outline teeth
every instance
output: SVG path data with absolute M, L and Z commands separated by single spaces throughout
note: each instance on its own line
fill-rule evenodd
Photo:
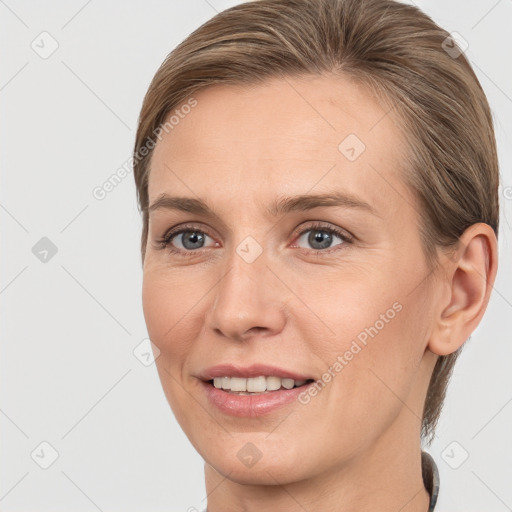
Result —
M 282 379 L 282 386 L 286 389 L 292 389 L 294 386 L 294 380 L 292 379 L 284 378 L 286 379 Z
M 224 377 L 220 378 L 221 382 L 222 389 L 230 389 L 230 377 Z
M 263 376 L 259 376 L 261 377 L 249 378 L 247 380 L 247 391 L 250 392 L 262 392 L 266 391 L 266 378 Z
M 270 377 L 266 377 L 266 386 L 267 390 L 272 391 L 280 389 L 281 385 L 281 380 L 279 377 L 275 377 L 269 376 Z
M 215 388 L 238 393 L 262 393 L 266 391 L 275 391 L 282 388 L 287 389 L 304 385 L 307 380 L 297 380 L 286 378 L 281 379 L 281 378 L 274 376 L 261 376 L 249 378 L 231 377 L 226 376 L 222 377 L 216 377 L 212 380 Z
M 236 377 L 232 377 L 231 379 L 230 386 L 231 391 L 245 392 L 247 389 L 247 379 L 243 378 Z

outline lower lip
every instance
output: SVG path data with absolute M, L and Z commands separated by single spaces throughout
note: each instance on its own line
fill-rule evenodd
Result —
M 233 394 L 214 387 L 212 383 L 202 381 L 202 384 L 210 403 L 226 414 L 239 417 L 258 417 L 272 412 L 280 408 L 297 401 L 298 396 L 308 388 L 310 384 L 286 390 L 286 389 L 265 393 L 250 395 L 245 395 Z

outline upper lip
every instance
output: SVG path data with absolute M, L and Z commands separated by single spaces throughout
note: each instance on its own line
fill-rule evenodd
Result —
M 273 376 L 283 378 L 287 378 L 295 380 L 308 380 L 314 378 L 310 376 L 274 366 L 263 364 L 253 364 L 249 366 L 238 366 L 231 364 L 220 364 L 205 369 L 199 373 L 198 377 L 204 381 L 209 381 L 216 377 L 226 377 L 224 376 L 247 378 L 262 376 Z

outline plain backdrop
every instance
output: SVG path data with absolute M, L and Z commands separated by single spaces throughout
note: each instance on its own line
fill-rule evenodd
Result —
M 0 510 L 4 512 L 185 511 L 202 510 L 206 504 L 202 461 L 178 426 L 165 399 L 154 365 L 144 357 L 147 334 L 141 304 L 140 220 L 131 172 L 102 201 L 93 194 L 131 155 L 140 107 L 149 82 L 166 55 L 194 29 L 223 9 L 241 2 L 217 0 L 158 1 L 0 0 L 1 65 L 0 70 L 1 134 L 0 241 L 0 350 Z M 448 31 L 460 33 L 469 45 L 466 52 L 487 94 L 495 121 L 501 169 L 500 270 L 486 315 L 468 343 L 456 367 L 434 444 L 428 448 L 440 467 L 441 489 L 437 511 L 500 512 L 512 509 L 512 388 L 510 319 L 512 315 L 512 166 L 512 2 L 508 0 L 418 0 L 417 4 Z

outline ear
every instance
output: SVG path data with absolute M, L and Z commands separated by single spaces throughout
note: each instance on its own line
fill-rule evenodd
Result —
M 460 243 L 452 257 L 444 256 L 441 263 L 446 285 L 441 297 L 441 307 L 436 310 L 436 321 L 427 347 L 437 355 L 445 355 L 455 352 L 469 337 L 478 325 L 486 309 L 496 276 L 497 270 L 497 241 L 494 231 L 488 224 L 478 223 L 468 227 L 460 237 Z

